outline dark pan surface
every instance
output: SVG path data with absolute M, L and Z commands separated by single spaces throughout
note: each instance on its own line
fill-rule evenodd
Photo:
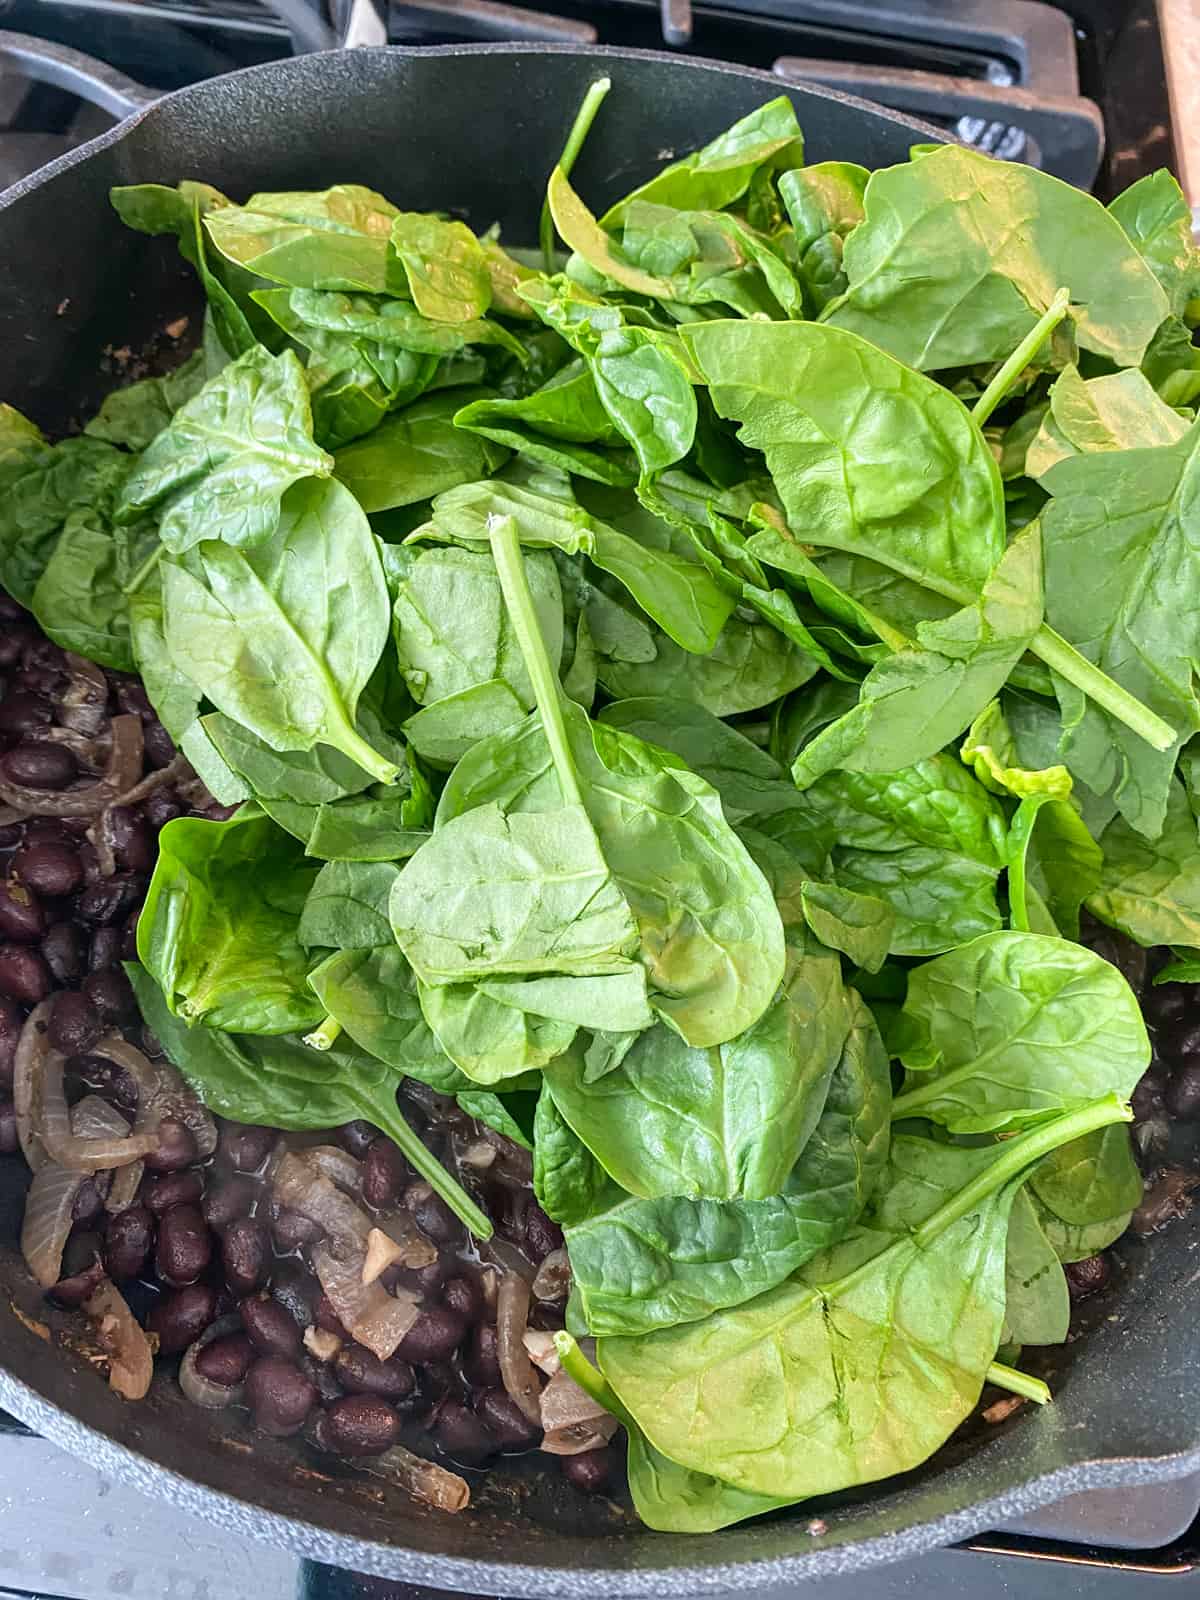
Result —
M 647 1534 L 619 1509 L 565 1495 L 539 1478 L 496 1474 L 461 1517 L 437 1517 L 367 1477 L 326 1477 L 327 1466 L 298 1445 L 255 1437 L 238 1417 L 196 1412 L 164 1375 L 144 1405 L 123 1405 L 84 1362 L 67 1352 L 15 1249 L 25 1182 L 20 1162 L 0 1162 L 0 1403 L 43 1434 L 131 1484 L 251 1537 L 275 1540 L 326 1562 L 450 1589 L 552 1596 L 681 1596 L 758 1588 L 838 1574 L 947 1543 L 1088 1487 L 1152 1482 L 1200 1468 L 1200 1385 L 1197 1380 L 1200 1255 L 1188 1223 L 1145 1243 L 1120 1246 L 1124 1266 L 1091 1334 L 1058 1354 L 1053 1407 L 1023 1408 L 1005 1426 L 955 1442 L 919 1472 L 878 1489 L 702 1538 Z M 615 87 L 576 172 L 581 191 L 599 207 L 673 153 L 696 145 L 781 90 L 769 75 L 665 56 L 536 47 L 365 51 L 284 61 L 180 91 L 22 186 L 0 203 L 0 395 L 51 428 L 87 414 L 112 380 L 100 372 L 104 347 L 141 348 L 153 331 L 195 304 L 170 245 L 124 232 L 106 202 L 111 184 L 201 177 L 233 193 L 362 181 L 412 209 L 457 208 L 478 228 L 498 219 L 512 243 L 534 238 L 543 182 L 585 87 L 603 71 Z M 877 167 L 904 158 L 910 143 L 933 136 L 923 126 L 835 95 L 792 87 L 812 161 L 838 157 Z

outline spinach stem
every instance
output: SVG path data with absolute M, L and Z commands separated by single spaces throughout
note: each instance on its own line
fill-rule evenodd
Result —
M 838 1280 L 813 1290 L 829 1301 L 843 1295 L 876 1270 L 881 1260 L 893 1252 L 927 1248 L 945 1231 L 974 1210 L 978 1204 L 1050 1152 L 1097 1129 L 1119 1122 L 1132 1122 L 1132 1109 L 1115 1094 L 1110 1095 L 1005 1142 L 993 1163 L 939 1207 L 926 1221 Z
M 337 719 L 340 724 L 329 728 L 323 741 L 331 745 L 372 776 L 375 781 L 389 785 L 396 782 L 400 773 L 399 767 L 378 754 L 373 748 L 357 731 L 347 717 L 342 716 Z
M 974 406 L 971 413 L 973 421 L 981 428 L 1004 399 L 1012 385 L 1066 315 L 1069 303 L 1069 290 L 1064 287 L 1057 291 L 1046 311 L 1000 368 Z
M 303 1042 L 308 1046 L 319 1051 L 327 1051 L 334 1045 L 342 1031 L 342 1025 L 331 1015 L 327 1015 L 318 1028 L 303 1037 Z
M 605 77 L 594 81 L 587 91 L 577 112 L 558 163 L 564 175 L 569 176 L 601 104 L 611 88 L 611 79 Z M 539 235 L 545 273 L 550 274 L 554 269 L 554 225 L 548 198 L 544 199 L 540 218 Z
M 557 1330 L 554 1335 L 554 1344 L 563 1370 L 587 1394 L 631 1431 L 636 1430 L 638 1425 L 601 1373 L 584 1355 L 573 1336 L 564 1330 Z
M 412 1166 L 429 1184 L 476 1237 L 486 1240 L 492 1236 L 493 1228 L 489 1219 L 425 1145 L 400 1112 L 392 1093 L 387 1086 L 379 1099 L 362 1099 L 363 1115 L 392 1139 Z
M 1157 750 L 1167 751 L 1177 738 L 1176 730 L 1124 689 L 1044 623 L 1031 642 L 1030 648 L 1051 670 L 1077 687 L 1088 697 Z
M 129 596 L 138 591 L 148 576 L 157 566 L 163 554 L 163 546 L 159 543 L 152 552 L 142 562 L 122 589 L 122 593 Z
M 1031 1400 L 1040 1405 L 1048 1404 L 1052 1397 L 1050 1389 L 1043 1381 L 1000 1362 L 993 1362 L 989 1367 L 986 1375 L 987 1381 L 994 1385 Z
M 534 693 L 565 803 L 582 806 L 582 793 L 569 744 L 558 684 L 540 630 L 524 567 L 517 527 L 513 517 L 490 514 L 487 519 L 487 529 L 504 600 Z

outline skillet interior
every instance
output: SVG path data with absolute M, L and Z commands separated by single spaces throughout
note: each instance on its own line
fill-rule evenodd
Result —
M 1106 1483 L 1146 1481 L 1200 1468 L 1200 1394 L 1195 1307 L 1200 1259 L 1186 1225 L 1144 1244 L 1118 1247 L 1124 1266 L 1088 1337 L 1056 1354 L 1055 1405 L 951 1445 L 922 1470 L 877 1490 L 699 1539 L 646 1533 L 626 1517 L 519 1475 L 496 1480 L 466 1515 L 439 1518 L 365 1478 L 330 1479 L 304 1449 L 188 1407 L 172 1380 L 159 1378 L 146 1404 L 124 1406 L 89 1369 L 38 1334 L 48 1317 L 16 1250 L 25 1177 L 20 1162 L 0 1164 L 0 1405 L 115 1475 L 255 1537 L 271 1538 L 337 1564 L 457 1589 L 585 1596 L 694 1594 L 826 1576 L 959 1538 L 1065 1494 Z M 350 52 L 277 63 L 185 90 L 16 190 L 0 209 L 0 395 L 54 430 L 88 414 L 113 380 L 101 370 L 104 347 L 140 349 L 156 329 L 194 306 L 194 291 L 171 246 L 124 231 L 105 199 L 111 184 L 201 177 L 234 194 L 360 181 L 417 210 L 455 206 L 478 228 L 498 219 L 510 242 L 534 238 L 543 181 L 585 87 L 604 71 L 615 87 L 576 171 L 581 192 L 598 205 L 640 180 L 660 159 L 699 143 L 780 90 L 768 75 L 656 55 L 532 47 Z M 792 89 L 812 161 L 838 157 L 877 167 L 905 157 L 910 143 L 933 136 L 920 125 L 821 91 Z M 828 1531 L 807 1531 L 818 1509 Z

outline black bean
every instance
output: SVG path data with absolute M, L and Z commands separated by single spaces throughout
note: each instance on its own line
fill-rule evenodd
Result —
M 608 1485 L 613 1473 L 614 1459 L 612 1450 L 607 1446 L 575 1455 L 559 1457 L 562 1473 L 575 1488 L 587 1494 L 599 1493 Z
M 15 1053 L 23 1025 L 23 1019 L 19 1008 L 12 1000 L 0 995 L 0 1088 L 10 1088 L 13 1082 Z
M 1103 1289 L 1111 1277 L 1111 1263 L 1106 1255 L 1098 1254 L 1080 1261 L 1067 1264 L 1064 1269 L 1072 1301 L 1079 1301 Z
M 41 667 L 55 672 L 59 679 L 66 677 L 66 664 L 63 648 L 39 633 L 35 633 L 25 644 L 22 654 L 23 663 L 28 667 Z
M 12 623 L 29 623 L 29 615 L 25 608 L 17 601 L 9 595 L 0 592 L 0 620 Z
M 344 1124 L 336 1130 L 335 1136 L 344 1149 L 357 1158 L 364 1158 L 378 1131 L 368 1122 L 361 1120 L 356 1120 Z
M 154 1031 L 144 1024 L 140 1031 L 142 1048 L 145 1054 L 153 1059 L 166 1055 L 161 1043 Z
M 474 1465 L 495 1452 L 496 1444 L 481 1420 L 459 1402 L 448 1399 L 440 1408 L 434 1430 L 434 1436 L 439 1446 L 455 1461 L 464 1465 Z
M 258 1196 L 259 1187 L 252 1179 L 239 1175 L 231 1175 L 219 1180 L 209 1179 L 202 1202 L 202 1211 L 209 1226 L 215 1230 L 221 1230 L 237 1219 L 247 1216 Z
M 323 1235 L 321 1226 L 297 1211 L 282 1207 L 277 1209 L 272 1222 L 272 1231 L 275 1248 L 278 1253 L 286 1256 L 313 1243 Z
M 564 1241 L 562 1230 L 537 1204 L 531 1202 L 526 1212 L 525 1223 L 525 1248 L 531 1259 L 538 1263 L 554 1250 L 562 1248 Z
M 84 980 L 81 986 L 82 991 L 106 1022 L 119 1023 L 136 1018 L 136 1002 L 129 979 L 118 966 L 109 970 L 90 973 Z
M 196 1283 L 164 1296 L 151 1311 L 147 1320 L 148 1329 L 158 1335 L 162 1354 L 177 1354 L 184 1350 L 200 1336 L 218 1314 L 218 1299 L 216 1291 L 210 1285 Z
M 90 926 L 109 928 L 114 924 L 123 921 L 144 895 L 145 879 L 137 874 L 121 873 L 104 878 L 85 889 L 79 897 L 77 911 L 80 920 Z M 113 965 L 119 957 L 121 935 L 118 930 L 115 934 L 115 958 L 104 965 Z
M 350 1457 L 379 1455 L 398 1441 L 401 1429 L 400 1416 L 384 1399 L 376 1395 L 359 1394 L 346 1396 L 333 1402 L 326 1410 L 325 1436 L 330 1450 L 341 1455 Z
M 1161 1071 L 1151 1067 L 1136 1084 L 1131 1096 L 1131 1104 L 1136 1119 L 1141 1120 L 1157 1115 L 1162 1109 L 1163 1101 L 1164 1081 Z
M 182 814 L 183 808 L 174 790 L 166 787 L 153 791 L 143 803 L 143 814 L 148 823 L 156 830 Z
M 103 1028 L 101 1017 L 85 996 L 75 991 L 65 991 L 56 995 L 53 1000 L 48 1029 L 48 1039 L 53 1048 L 69 1056 L 85 1054 L 101 1035 Z
M 463 1227 L 443 1199 L 435 1193 L 428 1183 L 421 1181 L 409 1186 L 404 1195 L 404 1204 L 423 1233 L 436 1244 L 448 1244 L 461 1238 Z
M 17 662 L 28 645 L 37 635 L 32 625 L 19 624 L 0 630 L 0 666 L 10 666 Z
M 232 1387 L 242 1382 L 255 1357 L 255 1351 L 245 1334 L 235 1333 L 211 1341 L 196 1353 L 195 1369 L 209 1381 L 227 1387 Z
M 118 1105 L 123 1111 L 132 1112 L 138 1106 L 139 1092 L 136 1080 L 125 1068 L 100 1056 L 88 1055 L 73 1059 L 72 1066 L 87 1085 Z
M 362 1195 L 366 1204 L 377 1210 L 394 1204 L 411 1175 L 411 1169 L 393 1141 L 381 1133 L 371 1142 L 363 1162 Z
M 221 1241 L 222 1262 L 226 1280 L 232 1293 L 239 1297 L 250 1295 L 261 1286 L 269 1272 L 270 1244 L 266 1224 L 253 1218 L 242 1217 L 229 1224 Z
M 2 1098 L 0 1102 L 0 1154 L 14 1154 L 19 1145 L 15 1108 L 10 1098 Z
M 36 1005 L 49 994 L 52 984 L 50 971 L 39 953 L 18 944 L 0 944 L 0 993 L 25 1005 Z
M 20 881 L 11 879 L 0 883 L 0 937 L 22 943 L 35 943 L 41 940 L 47 929 L 45 913 L 35 893 Z
M 294 1319 L 280 1302 L 268 1296 L 260 1295 L 244 1300 L 239 1308 L 246 1331 L 256 1349 L 264 1355 L 278 1357 L 291 1357 L 299 1354 L 302 1344 L 301 1330 Z
M 160 769 L 170 764 L 175 758 L 177 751 L 166 730 L 158 719 L 152 719 L 144 723 L 143 734 L 146 761 L 148 766 L 155 769 Z
M 68 786 L 78 775 L 78 765 L 72 752 L 65 745 L 43 740 L 21 742 L 0 757 L 0 771 L 10 783 L 37 789 L 59 790 Z
M 75 982 L 83 971 L 84 967 L 83 945 L 78 931 L 73 923 L 64 921 L 55 924 L 50 928 L 42 942 L 42 954 L 56 982 L 66 984 Z
M 108 836 L 119 864 L 127 870 L 138 873 L 146 873 L 152 870 L 156 854 L 155 840 L 150 826 L 137 812 L 126 806 L 111 807 L 108 813 Z
M 77 849 L 62 841 L 33 838 L 25 841 L 13 855 L 11 863 L 12 872 L 20 881 L 37 894 L 53 897 L 65 897 L 79 889 L 83 881 L 83 866 Z
M 1146 993 L 1143 1003 L 1143 1010 L 1147 1022 L 1158 1030 L 1180 1021 L 1191 1009 L 1195 998 L 1193 986 L 1176 983 L 1152 986 Z
M 1178 1069 L 1168 1081 L 1165 1092 L 1165 1106 L 1169 1115 L 1176 1120 L 1192 1122 L 1200 1119 L 1200 1053 L 1190 1053 L 1180 1059 Z
M 446 1307 L 435 1306 L 422 1309 L 399 1345 L 398 1352 L 404 1359 L 420 1364 L 445 1360 L 461 1343 L 467 1326 L 463 1318 Z
M 314 1385 L 323 1404 L 329 1404 L 341 1398 L 343 1392 L 336 1379 L 330 1363 L 318 1359 L 306 1350 L 300 1360 L 301 1369 Z M 320 1448 L 327 1449 L 329 1445 L 321 1445 Z
M 1137 1120 L 1131 1131 L 1136 1153 L 1143 1167 L 1153 1166 L 1167 1149 L 1170 1143 L 1171 1125 L 1165 1114 L 1156 1114 L 1144 1120 Z
M 141 1201 L 154 1216 L 161 1217 L 173 1206 L 180 1205 L 196 1206 L 201 1201 L 204 1190 L 204 1182 L 200 1173 L 192 1169 L 150 1175 L 144 1180 L 141 1191 Z
M 246 1173 L 258 1171 L 271 1152 L 278 1136 L 278 1129 L 247 1124 L 226 1123 L 220 1131 L 220 1147 L 227 1156 L 235 1170 Z
M 115 690 L 118 709 L 123 713 L 137 715 L 144 721 L 154 717 L 153 707 L 143 686 L 135 677 L 121 677 L 116 683 Z
M 209 1264 L 212 1254 L 212 1239 L 201 1212 L 195 1204 L 179 1204 L 168 1209 L 160 1219 L 155 1259 L 158 1273 L 164 1282 L 176 1288 L 194 1283 Z
M 155 1172 L 172 1172 L 190 1166 L 196 1162 L 198 1153 L 195 1137 L 183 1123 L 172 1119 L 163 1119 L 158 1128 L 159 1145 L 157 1149 L 145 1158 L 145 1164 L 148 1170 Z
M 527 1419 L 515 1402 L 503 1388 L 493 1388 L 484 1391 L 476 1400 L 476 1411 L 501 1447 L 512 1450 L 529 1448 L 539 1441 L 542 1431 Z
M 103 1262 L 100 1255 L 101 1241 L 99 1235 L 93 1232 L 80 1232 L 70 1239 L 64 1252 L 60 1280 L 50 1292 L 50 1298 L 57 1304 L 70 1309 L 79 1307 L 91 1296 L 105 1275 Z
M 81 1184 L 72 1205 L 72 1222 L 76 1225 L 92 1225 L 98 1222 L 104 1211 L 105 1194 L 98 1185 L 95 1178 L 89 1177 Z M 4 1148 L 0 1142 L 0 1151 Z
M 316 1322 L 317 1307 L 322 1295 L 320 1284 L 312 1273 L 298 1260 L 293 1258 L 274 1262 L 272 1269 L 271 1295 L 284 1309 L 302 1331 Z
M 137 961 L 137 930 L 142 908 L 136 908 L 127 919 L 122 931 L 120 952 L 122 961 Z
M 564 1307 L 555 1303 L 535 1301 L 530 1310 L 529 1317 L 529 1327 L 542 1331 L 557 1331 L 565 1326 Z
M 119 929 L 108 927 L 103 927 L 96 930 L 92 936 L 89 946 L 87 963 L 89 972 L 103 971 L 116 966 L 121 958 L 122 935 Z
M 403 1272 L 401 1281 L 422 1299 L 431 1300 L 437 1298 L 444 1283 L 452 1269 L 441 1257 L 421 1269 L 408 1269 Z
M 339 1383 L 348 1393 L 376 1395 L 389 1399 L 404 1399 L 414 1391 L 415 1380 L 412 1368 L 404 1361 L 396 1357 L 383 1361 L 357 1343 L 346 1343 L 338 1353 L 333 1364 Z
M 314 1310 L 315 1323 L 319 1328 L 336 1334 L 344 1340 L 349 1340 L 349 1334 L 339 1319 L 328 1296 L 321 1292 L 315 1303 Z
M 254 1362 L 246 1374 L 245 1396 L 257 1426 L 263 1431 L 277 1437 L 284 1437 L 300 1431 L 318 1398 L 316 1387 L 291 1361 L 268 1355 Z
M 104 1250 L 105 1261 L 109 1275 L 115 1282 L 122 1282 L 139 1276 L 144 1269 L 154 1240 L 155 1224 L 153 1216 L 145 1206 L 137 1205 L 116 1214 L 108 1222 Z
M 468 1353 L 464 1363 L 464 1369 L 471 1382 L 478 1387 L 484 1388 L 499 1387 L 502 1383 L 497 1350 L 497 1331 L 494 1324 L 482 1323 L 475 1328 Z
M 0 734 L 7 738 L 18 739 L 37 734 L 41 730 L 49 727 L 54 719 L 51 704 L 41 696 L 26 692 L 17 691 L 8 694 L 0 704 Z
M 442 1298 L 445 1305 L 469 1324 L 475 1323 L 482 1317 L 484 1310 L 484 1303 L 481 1289 L 474 1279 L 464 1276 L 458 1276 L 448 1279 L 442 1289 Z

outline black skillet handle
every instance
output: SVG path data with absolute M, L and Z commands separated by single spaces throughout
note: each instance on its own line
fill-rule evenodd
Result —
M 0 30 L 0 68 L 10 68 L 26 77 L 64 89 L 107 112 L 119 121 L 143 109 L 159 97 L 159 93 L 140 84 L 102 62 L 70 47 L 24 34 Z

